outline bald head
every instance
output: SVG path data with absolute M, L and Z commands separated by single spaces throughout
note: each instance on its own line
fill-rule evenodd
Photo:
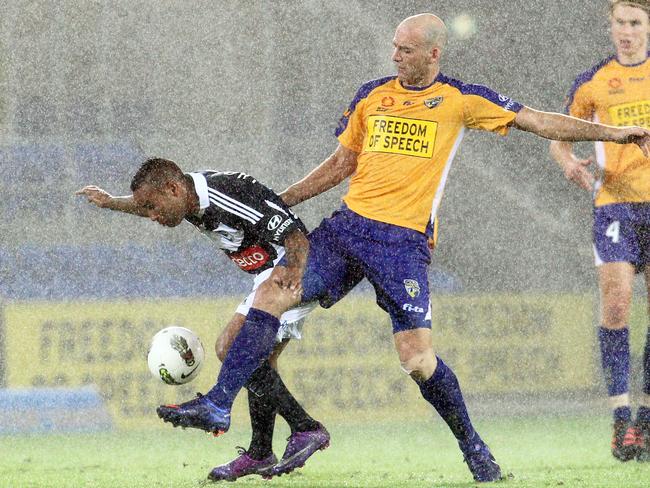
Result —
M 397 76 L 402 85 L 420 87 L 430 85 L 438 73 L 441 56 L 447 36 L 445 24 L 435 15 L 425 13 L 406 18 L 397 27 L 393 41 L 394 50 L 391 58 L 397 67 Z
M 407 31 L 420 40 L 425 48 L 431 48 L 436 47 L 442 51 L 445 45 L 447 38 L 447 30 L 445 24 L 440 18 L 433 14 L 427 13 L 422 13 L 407 18 L 402 21 L 397 28 L 397 31 L 401 29 Z

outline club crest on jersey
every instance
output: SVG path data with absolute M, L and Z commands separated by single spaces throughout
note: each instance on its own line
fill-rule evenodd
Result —
M 433 98 L 424 100 L 424 104 L 427 108 L 432 109 L 438 106 L 443 101 L 443 97 L 442 96 L 438 96 Z
M 407 294 L 413 298 L 416 298 L 420 293 L 420 287 L 418 281 L 411 279 L 407 279 L 403 280 Z

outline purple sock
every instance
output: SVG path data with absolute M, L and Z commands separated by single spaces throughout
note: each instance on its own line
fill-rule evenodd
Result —
M 621 329 L 609 329 L 602 327 L 599 330 L 599 338 L 601 354 L 602 367 L 609 396 L 616 396 L 629 392 L 630 355 L 629 342 L 629 332 L 627 328 Z
M 469 449 L 471 444 L 475 443 L 478 437 L 471 423 L 457 378 L 453 372 L 441 359 L 437 358 L 438 364 L 431 378 L 419 384 L 421 394 L 436 410 L 447 424 L 458 441 L 462 450 Z
M 642 423 L 649 424 L 650 424 L 650 407 L 645 406 L 641 406 L 638 408 L 637 415 L 637 421 Z
M 646 395 L 650 395 L 650 327 L 648 327 L 648 331 L 645 338 L 645 348 L 643 351 L 643 391 Z
M 644 352 L 643 357 L 643 391 L 646 395 L 650 395 L 650 326 L 647 332 Z M 638 408 L 637 415 L 637 421 L 646 424 L 650 424 L 650 405 L 643 405 Z
M 631 421 L 632 413 L 630 406 L 617 407 L 619 408 L 614 409 L 613 413 L 613 417 L 614 421 L 622 421 L 627 422 Z
M 629 332 L 628 328 L 618 329 L 608 329 L 604 327 L 600 327 L 599 332 L 599 338 L 601 354 L 601 362 L 609 397 L 616 396 L 629 392 L 630 359 L 629 340 Z M 631 410 L 630 406 L 623 406 L 615 409 L 613 412 L 614 421 L 629 421 L 631 418 Z
M 228 352 L 220 370 L 216 385 L 205 395 L 219 407 L 230 410 L 236 396 L 254 371 L 269 357 L 276 343 L 275 338 L 281 323 L 276 317 L 262 310 L 250 308 L 246 320 Z

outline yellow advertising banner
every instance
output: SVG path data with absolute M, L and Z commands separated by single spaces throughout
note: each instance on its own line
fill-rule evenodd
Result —
M 509 392 L 514 393 L 574 391 L 592 389 L 596 380 L 596 359 L 594 355 L 595 331 L 593 323 L 593 301 L 591 296 L 562 295 L 554 296 L 514 295 L 482 295 L 437 299 L 434 308 L 434 342 L 445 355 L 469 391 L 487 393 Z
M 237 302 L 232 300 L 152 300 L 146 301 L 84 302 L 62 303 L 18 303 L 8 305 L 5 310 L 5 341 L 7 356 L 6 382 L 9 387 L 30 386 L 70 386 L 96 384 L 107 403 L 108 409 L 119 425 L 126 426 L 158 423 L 154 408 L 159 404 L 184 401 L 215 380 L 218 362 L 213 352 L 214 339 L 231 316 Z M 194 383 L 182 386 L 169 386 L 154 378 L 148 370 L 146 359 L 150 340 L 157 331 L 171 325 L 180 325 L 191 329 L 201 336 L 206 353 L 206 360 L 201 375 L 201 384 Z
M 5 308 L 6 380 L 9 387 L 97 385 L 118 425 L 125 427 L 162 425 L 155 415 L 155 407 L 160 404 L 188 400 L 197 391 L 206 391 L 214 382 L 219 366 L 213 351 L 214 341 L 234 311 L 237 301 L 231 299 L 166 300 L 56 303 L 12 303 Z M 596 370 L 594 351 L 593 302 L 591 296 L 481 295 L 436 297 L 433 304 L 433 334 L 435 351 L 455 370 L 466 395 L 511 393 L 572 391 L 593 388 Z M 389 317 L 374 304 L 374 297 L 357 295 L 347 298 L 329 310 L 316 309 L 306 321 L 303 340 L 290 343 L 279 362 L 283 380 L 307 409 L 324 420 L 426 415 L 432 410 L 421 398 L 417 386 L 402 372 L 394 349 Z M 206 361 L 196 382 L 179 387 L 166 385 L 151 376 L 147 368 L 146 357 L 149 341 L 157 331 L 172 324 L 190 328 L 201 337 L 206 353 Z M 233 418 L 235 422 L 247 422 L 245 393 L 237 401 Z

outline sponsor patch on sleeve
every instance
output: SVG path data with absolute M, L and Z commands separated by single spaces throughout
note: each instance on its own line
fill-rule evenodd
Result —
M 275 231 L 273 236 L 273 240 L 276 242 L 280 242 L 280 240 L 284 233 L 294 222 L 293 218 L 289 218 L 280 224 L 276 225 Z

